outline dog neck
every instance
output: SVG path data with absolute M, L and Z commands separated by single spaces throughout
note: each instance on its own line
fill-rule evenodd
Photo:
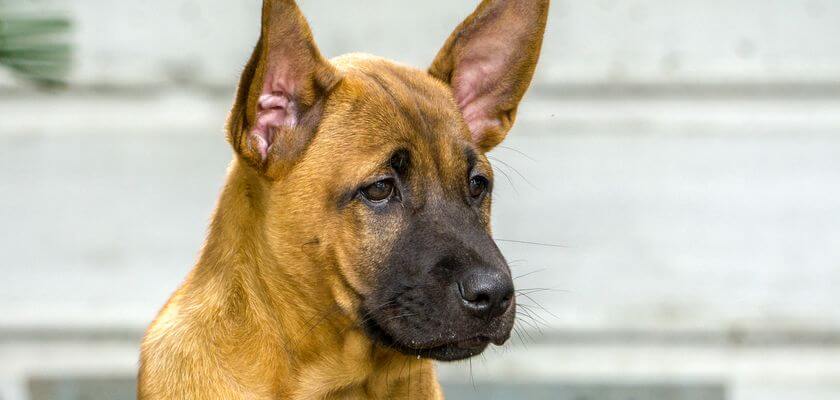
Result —
M 269 392 L 282 394 L 284 398 L 321 398 L 342 394 L 352 395 L 361 393 L 378 398 L 399 398 L 402 391 L 418 399 L 419 387 L 425 386 L 430 398 L 436 398 L 439 392 L 431 362 L 410 357 L 372 343 L 357 326 L 354 318 L 338 305 L 326 282 L 330 279 L 315 271 L 331 270 L 317 265 L 302 252 L 285 243 L 271 243 L 275 249 L 291 248 L 280 255 L 269 249 L 265 230 L 265 205 L 272 184 L 244 163 L 235 159 L 230 168 L 229 176 L 210 226 L 209 233 L 197 265 L 181 292 L 188 304 L 192 303 L 209 326 L 227 333 L 219 341 L 236 339 L 236 343 L 213 343 L 217 348 L 253 353 L 244 358 L 239 353 L 230 359 L 252 359 L 251 365 L 243 365 L 242 377 L 262 377 L 263 382 L 250 382 L 255 385 L 271 385 Z M 242 346 L 244 340 L 251 346 Z

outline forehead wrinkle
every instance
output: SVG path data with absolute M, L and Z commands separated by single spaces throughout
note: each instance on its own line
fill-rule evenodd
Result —
M 433 135 L 433 129 L 429 120 L 427 113 L 422 111 L 419 100 L 416 96 L 410 96 L 415 113 L 419 116 L 418 120 L 419 119 L 422 126 L 421 132 L 425 133 L 428 137 Z
M 334 145 L 341 146 L 366 147 L 378 147 L 380 143 L 397 141 L 399 133 L 407 128 L 408 124 L 405 120 L 396 110 L 392 99 L 377 90 L 377 86 L 357 70 L 346 71 L 345 78 L 327 106 L 331 112 L 326 113 L 321 125 L 318 137 L 322 139 L 329 138 Z
M 445 174 L 442 161 L 445 156 L 441 151 L 441 147 L 439 142 L 435 140 L 430 140 L 425 142 L 426 148 L 426 157 L 428 168 L 426 168 L 425 178 L 428 182 L 424 185 L 427 189 L 427 193 L 432 205 L 437 204 L 445 197 L 446 185 Z
M 477 151 L 471 146 L 465 146 L 463 152 L 464 150 L 464 155 L 467 162 L 468 169 L 472 169 L 477 165 L 478 159 Z
M 434 87 L 428 87 L 413 79 L 411 75 L 403 73 L 396 67 L 388 66 L 388 81 L 394 81 L 404 87 L 403 93 L 411 93 L 407 97 L 414 111 L 414 117 L 418 119 L 423 128 L 421 132 L 425 134 L 431 168 L 428 179 L 438 182 L 441 190 L 436 190 L 441 196 L 451 182 L 457 185 L 461 164 L 463 160 L 461 150 L 463 146 L 459 144 L 459 140 L 446 132 L 446 127 L 440 127 L 445 132 L 437 132 L 429 117 L 441 108 L 434 105 L 441 103 L 439 98 L 435 103 L 435 95 L 442 95 L 433 91 Z M 441 98 L 446 99 L 445 94 Z
M 463 174 L 465 180 L 467 164 L 464 154 L 465 138 L 453 132 L 458 129 L 458 124 L 450 119 L 458 118 L 457 107 L 444 89 L 436 86 L 434 81 L 423 82 L 423 71 L 416 71 L 417 77 L 411 69 L 385 63 L 357 65 L 354 69 L 372 90 L 400 112 L 401 116 L 411 127 L 413 132 L 400 132 L 413 144 L 408 147 L 416 149 L 412 157 L 426 166 L 418 169 L 426 197 L 430 200 L 444 198 L 453 188 L 457 188 Z
M 416 116 L 409 112 L 408 107 L 405 106 L 404 103 L 391 88 L 391 82 L 387 82 L 381 75 L 373 73 L 360 68 L 360 72 L 377 87 L 379 91 L 383 92 L 388 100 L 395 109 L 401 112 L 402 116 L 417 133 L 426 133 L 422 127 L 418 126 Z
M 423 127 L 423 133 L 432 136 L 436 133 L 428 116 L 433 112 L 425 112 L 428 110 L 434 110 L 432 98 L 433 94 L 429 92 L 428 88 L 418 84 L 408 76 L 395 69 L 393 66 L 388 68 L 390 77 L 397 81 L 404 86 L 406 93 L 411 93 L 412 95 L 408 96 L 411 101 L 412 108 Z M 421 107 L 421 99 L 423 103 Z
M 434 141 L 431 146 L 432 150 L 428 155 L 431 159 L 430 163 L 432 167 L 427 174 L 429 179 L 436 183 L 428 186 L 435 187 L 434 195 L 435 203 L 440 203 L 442 204 L 452 198 L 459 197 L 461 193 L 461 188 L 465 185 L 469 171 L 468 161 L 464 154 L 465 144 L 457 139 L 446 135 L 441 135 L 440 140 Z
M 388 76 L 396 80 L 408 89 L 406 93 L 412 93 L 411 99 L 417 113 L 427 129 L 427 133 L 432 136 L 441 135 L 448 135 L 460 139 L 471 140 L 471 136 L 450 88 L 446 85 L 422 71 L 418 71 L 396 64 L 385 64 L 385 69 L 389 72 Z M 435 116 L 434 120 L 429 119 Z

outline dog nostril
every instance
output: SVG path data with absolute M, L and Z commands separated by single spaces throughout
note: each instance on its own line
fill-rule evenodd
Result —
M 467 302 L 477 305 L 483 305 L 490 302 L 490 296 L 479 288 L 473 287 L 476 285 L 468 285 L 465 290 L 465 285 L 459 281 L 458 286 L 461 298 Z
M 510 293 L 505 295 L 502 299 L 500 305 L 500 309 L 504 311 L 508 309 L 511 303 L 513 297 L 513 293 L 512 292 Z
M 465 294 L 463 285 L 461 282 L 457 282 L 457 287 L 461 298 L 466 300 L 466 296 L 468 296 Z
M 509 308 L 513 295 L 513 285 L 509 278 L 499 274 L 493 273 L 474 273 L 457 283 L 460 296 L 464 306 L 467 311 L 476 316 L 484 318 L 491 318 L 502 314 Z
M 490 296 L 483 294 L 479 294 L 476 296 L 468 298 L 464 298 L 465 301 L 469 303 L 470 306 L 480 310 L 481 309 L 488 308 L 492 306 Z

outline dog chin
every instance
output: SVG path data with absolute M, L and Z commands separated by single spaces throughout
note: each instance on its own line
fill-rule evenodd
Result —
M 374 321 L 369 320 L 365 325 L 365 332 L 371 339 L 380 344 L 395 350 L 403 354 L 420 358 L 427 358 L 442 361 L 454 361 L 466 359 L 480 354 L 492 343 L 500 345 L 504 343 L 508 337 L 494 339 L 487 336 L 481 335 L 462 340 L 441 344 L 436 344 L 428 346 L 419 346 L 415 344 L 405 343 L 397 339 Z
M 440 361 L 454 361 L 466 359 L 480 354 L 488 347 L 489 343 L 487 340 L 477 346 L 465 346 L 460 343 L 440 346 L 425 350 L 421 350 L 415 354 L 409 354 L 412 355 L 418 355 L 422 357 L 433 359 Z

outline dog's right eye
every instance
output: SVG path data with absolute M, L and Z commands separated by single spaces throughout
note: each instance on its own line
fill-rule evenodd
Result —
M 372 202 L 381 202 L 390 198 L 394 191 L 394 181 L 391 179 L 385 179 L 376 182 L 361 189 L 361 194 L 368 200 Z

